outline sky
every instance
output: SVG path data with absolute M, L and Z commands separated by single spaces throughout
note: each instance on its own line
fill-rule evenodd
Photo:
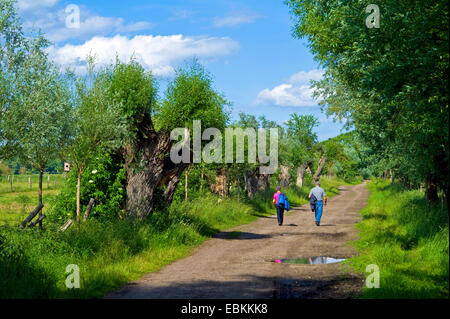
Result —
M 209 0 L 136 0 L 132 1 L 96 0 L 92 1 L 80 0 L 18 0 L 17 6 L 26 30 L 40 30 L 54 43 L 49 49 L 49 56 L 62 67 L 70 67 L 80 74 L 86 73 L 85 62 L 87 54 L 94 54 L 98 65 L 111 63 L 117 55 L 122 61 L 128 61 L 132 55 L 147 69 L 152 71 L 160 83 L 160 95 L 163 96 L 165 88 L 174 75 L 175 70 L 194 58 L 198 59 L 213 76 L 215 86 L 232 104 L 232 119 L 237 119 L 239 112 L 265 117 L 282 125 L 287 121 L 292 113 L 316 115 L 320 122 L 316 132 L 320 141 L 341 134 L 343 124 L 325 116 L 318 105 L 318 101 L 313 99 L 309 81 L 321 79 L 323 72 L 310 53 L 305 40 L 296 38 L 292 35 L 293 22 L 288 8 L 282 0 L 243 0 L 239 1 Z

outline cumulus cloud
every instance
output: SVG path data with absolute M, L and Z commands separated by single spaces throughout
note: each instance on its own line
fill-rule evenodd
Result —
M 323 75 L 323 71 L 315 69 L 307 72 L 301 71 L 293 75 L 283 83 L 271 89 L 267 88 L 259 92 L 257 97 L 256 104 L 273 104 L 277 106 L 286 106 L 303 107 L 314 106 L 318 104 L 318 101 L 313 98 L 314 91 L 311 87 L 310 82 L 312 80 L 320 80 Z
M 68 44 L 61 47 L 53 46 L 49 48 L 49 55 L 54 61 L 64 67 L 69 67 L 81 74 L 86 72 L 86 57 L 90 54 L 95 56 L 97 64 L 102 65 L 108 64 L 114 61 L 117 55 L 121 61 L 127 61 L 132 57 L 136 58 L 144 67 L 151 70 L 156 76 L 172 76 L 174 73 L 174 66 L 178 63 L 190 58 L 196 57 L 204 61 L 208 61 L 231 54 L 239 50 L 239 44 L 229 38 L 203 37 L 188 37 L 180 34 L 167 36 L 139 35 L 130 38 L 125 36 L 119 35 L 112 37 L 95 37 L 81 45 L 76 45 Z
M 118 33 L 127 33 L 151 29 L 155 24 L 145 21 L 126 23 L 123 18 L 117 17 L 105 17 L 97 15 L 83 6 L 79 6 L 80 12 L 80 24 L 79 28 L 69 28 L 66 24 L 66 19 L 70 13 L 65 11 L 66 7 L 58 0 L 19 0 L 17 4 L 23 20 L 25 29 L 40 29 L 45 33 L 47 38 L 56 43 L 72 39 L 79 40 L 86 40 L 96 36 L 103 36 Z

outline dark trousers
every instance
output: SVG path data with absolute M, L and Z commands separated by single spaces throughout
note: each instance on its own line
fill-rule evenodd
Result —
M 282 205 L 276 205 L 277 214 L 278 222 L 279 224 L 283 224 L 284 210 L 284 206 Z

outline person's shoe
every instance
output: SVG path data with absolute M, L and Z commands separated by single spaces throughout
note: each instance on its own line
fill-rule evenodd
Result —
M 280 226 L 282 226 L 282 223 L 277 224 Z
M 317 227 L 318 226 L 321 224 L 317 221 L 315 222 Z

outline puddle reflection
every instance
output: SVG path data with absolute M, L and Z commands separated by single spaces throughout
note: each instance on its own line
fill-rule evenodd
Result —
M 346 259 L 342 259 L 324 256 L 318 256 L 314 257 L 303 258 L 289 259 L 278 259 L 272 260 L 272 262 L 279 263 L 301 264 L 329 264 L 341 262 L 345 260 Z

